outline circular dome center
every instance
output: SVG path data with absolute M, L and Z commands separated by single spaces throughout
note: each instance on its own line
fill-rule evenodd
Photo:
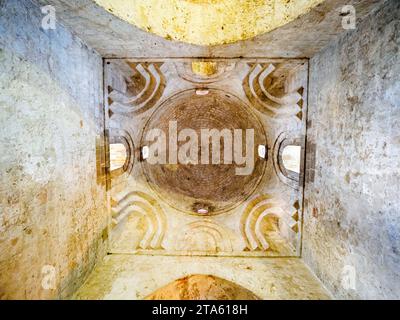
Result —
M 266 138 L 262 125 L 258 119 L 241 100 L 234 96 L 219 90 L 210 89 L 205 91 L 190 90 L 177 94 L 163 103 L 153 114 L 146 125 L 143 133 L 142 146 L 154 143 L 146 139 L 152 129 L 160 130 L 165 133 L 166 143 L 165 149 L 166 163 L 151 164 L 147 161 L 143 161 L 143 169 L 151 188 L 170 205 L 179 210 L 197 214 L 215 214 L 229 210 L 239 204 L 252 194 L 262 177 L 267 162 L 256 155 L 258 145 L 266 145 Z M 182 154 L 192 161 L 186 164 L 181 162 Z M 190 140 L 194 149 L 189 150 L 184 147 Z M 171 154 L 177 153 L 178 161 L 171 161 Z M 174 145 L 171 141 L 176 141 L 177 152 Z M 192 133 L 189 138 L 188 132 Z

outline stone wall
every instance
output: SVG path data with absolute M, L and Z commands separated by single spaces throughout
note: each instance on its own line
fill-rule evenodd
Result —
M 101 134 L 102 72 L 102 58 L 57 22 L 55 30 L 43 30 L 40 23 L 44 15 L 39 7 L 27 0 L 0 1 L 0 160 L 0 299 L 26 299 L 65 298 L 75 291 L 104 252 L 107 220 L 104 186 L 96 184 L 96 138 Z
M 400 1 L 394 0 L 384 2 L 382 7 L 361 24 L 310 60 L 310 87 L 308 145 L 308 171 L 305 194 L 306 201 L 303 247 L 303 257 L 323 282 L 337 298 L 373 299 L 390 298 L 400 298 L 400 105 Z M 350 277 L 355 274 L 354 283 Z M 315 148 L 315 157 L 311 154 Z M 315 160 L 315 172 L 312 166 Z

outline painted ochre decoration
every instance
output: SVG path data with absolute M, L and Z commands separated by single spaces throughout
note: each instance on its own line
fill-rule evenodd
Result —
M 281 26 L 308 12 L 323 0 L 306 0 L 298 1 L 276 0 L 272 1 L 260 0 L 249 1 L 227 0 L 133 0 L 129 1 L 123 0 L 95 0 L 95 2 L 116 16 L 144 30 L 158 35 L 170 40 L 177 40 L 199 45 L 213 45 L 230 43 L 251 38 L 257 35 L 265 33 Z

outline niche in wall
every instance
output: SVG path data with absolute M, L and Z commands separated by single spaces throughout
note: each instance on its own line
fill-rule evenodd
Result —
M 231 281 L 211 275 L 203 275 L 200 274 L 196 275 L 190 275 L 176 280 L 157 290 L 145 298 L 147 300 L 259 300 L 259 298 L 251 291 Z

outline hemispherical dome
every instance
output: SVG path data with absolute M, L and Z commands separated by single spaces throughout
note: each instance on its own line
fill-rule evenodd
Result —
M 191 213 L 210 214 L 215 214 L 226 211 L 238 205 L 248 198 L 253 192 L 262 178 L 266 164 L 266 160 L 257 156 L 257 145 L 266 145 L 266 137 L 261 123 L 255 114 L 250 111 L 247 105 L 238 98 L 221 90 L 209 89 L 205 93 L 194 90 L 185 91 L 174 96 L 167 100 L 153 113 L 144 129 L 141 145 L 147 146 L 151 143 L 147 138 L 152 129 L 160 130 L 166 134 L 166 145 L 165 156 L 168 160 L 166 164 L 152 164 L 147 161 L 143 161 L 143 169 L 150 186 L 157 194 L 173 207 L 179 210 Z M 197 138 L 194 155 L 198 163 L 192 162 L 185 164 L 172 162 L 169 156 L 171 146 L 169 142 L 171 125 L 176 123 L 176 131 L 178 135 L 188 129 L 192 131 L 194 137 L 179 141 L 177 152 L 182 153 L 182 145 Z M 204 144 L 208 142 L 208 164 L 203 160 Z M 215 136 L 207 140 L 204 131 L 212 133 L 208 130 L 214 130 Z M 219 156 L 219 162 L 213 160 L 213 148 L 219 144 L 215 159 Z M 240 163 L 238 154 L 244 157 L 248 156 L 248 163 Z M 246 174 L 242 174 L 238 168 L 243 168 L 247 166 L 251 170 Z M 239 143 L 235 143 L 235 129 L 238 139 Z M 228 162 L 229 158 L 228 154 L 232 155 L 232 163 Z M 250 134 L 255 138 L 252 142 Z M 248 142 L 249 150 L 245 147 Z M 247 129 L 249 136 L 245 136 Z

